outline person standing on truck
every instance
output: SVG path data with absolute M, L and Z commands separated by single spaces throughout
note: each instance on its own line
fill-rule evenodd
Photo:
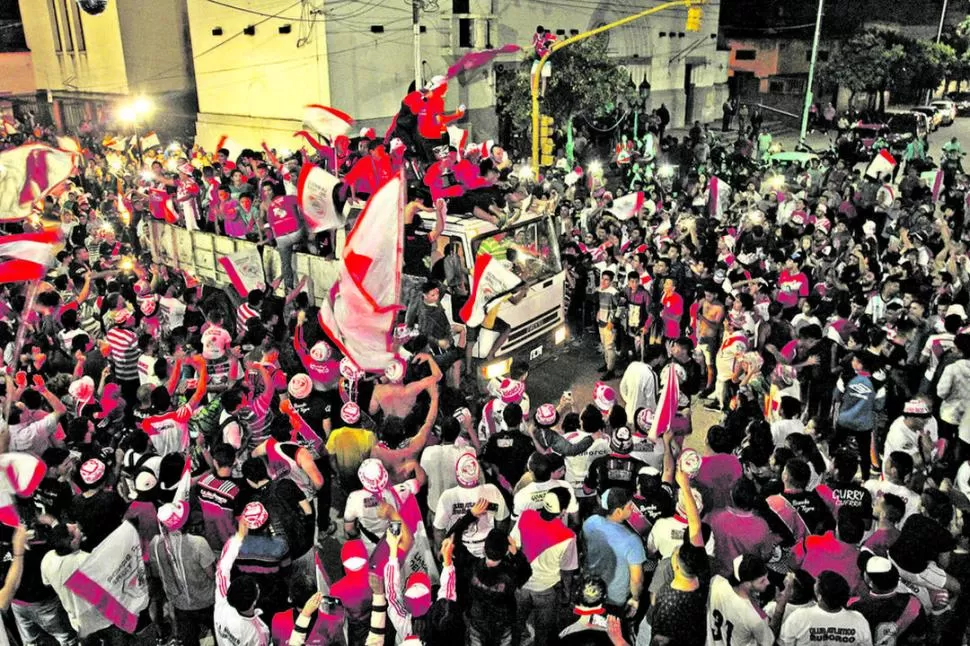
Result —
M 460 385 L 461 366 L 464 353 L 466 328 L 461 325 L 451 323 L 440 302 L 441 296 L 440 286 L 435 281 L 428 281 L 422 287 L 422 299 L 413 301 L 406 314 L 405 323 L 408 327 L 417 327 L 419 333 L 426 337 L 436 362 L 443 372 L 449 376 L 449 385 L 456 388 Z M 453 335 L 458 335 L 457 342 Z

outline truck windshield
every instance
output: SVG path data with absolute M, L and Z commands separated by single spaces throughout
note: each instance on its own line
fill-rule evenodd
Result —
M 557 237 L 551 218 L 546 217 L 525 223 L 491 234 L 479 237 L 473 241 L 473 249 L 476 260 L 480 255 L 487 254 L 500 261 L 529 285 L 553 276 L 562 270 Z

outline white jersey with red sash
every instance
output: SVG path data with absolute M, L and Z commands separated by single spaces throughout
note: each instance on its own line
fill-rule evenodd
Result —
M 187 404 L 186 404 L 171 412 L 146 418 L 142 422 L 142 428 L 148 435 L 156 451 L 161 457 L 171 453 L 188 453 L 190 441 L 189 432 L 189 421 L 195 411 Z

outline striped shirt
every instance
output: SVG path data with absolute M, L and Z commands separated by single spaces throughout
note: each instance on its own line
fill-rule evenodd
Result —
M 138 363 L 140 352 L 138 346 L 136 333 L 129 329 L 114 327 L 107 333 L 107 338 L 110 348 L 110 357 L 114 371 L 114 376 L 120 381 L 131 381 L 139 378 Z
M 101 302 L 101 297 L 94 299 L 89 299 L 79 304 L 78 319 L 80 328 L 87 334 L 92 341 L 102 338 L 102 326 L 99 317 L 99 310 Z
M 242 303 L 237 309 L 237 316 L 236 320 L 237 326 L 237 334 L 240 334 L 246 331 L 246 324 L 250 319 L 259 317 L 259 313 L 247 303 Z

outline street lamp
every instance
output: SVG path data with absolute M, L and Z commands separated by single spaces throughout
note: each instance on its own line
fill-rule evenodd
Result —
M 144 96 L 135 98 L 132 102 L 119 107 L 117 114 L 119 120 L 129 125 L 134 136 L 139 167 L 143 167 L 143 159 L 141 147 L 141 141 L 137 129 L 138 121 L 147 116 L 153 111 L 153 103 Z

